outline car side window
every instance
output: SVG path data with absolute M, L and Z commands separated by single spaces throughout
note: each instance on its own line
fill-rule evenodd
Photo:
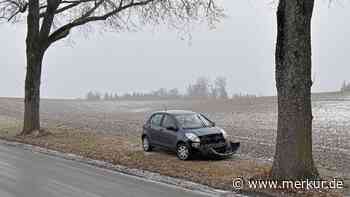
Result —
M 174 120 L 171 116 L 167 115 L 165 115 L 164 118 L 162 125 L 162 127 L 166 128 L 171 127 L 176 128 L 176 124 Z
M 160 114 L 158 114 L 154 115 L 151 119 L 150 124 L 151 122 L 151 126 L 160 126 L 161 124 L 162 116 L 164 115 Z

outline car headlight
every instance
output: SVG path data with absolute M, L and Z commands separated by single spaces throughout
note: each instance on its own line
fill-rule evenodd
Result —
M 192 133 L 186 133 L 185 136 L 187 138 L 193 142 L 195 142 L 199 143 L 200 141 L 199 137 L 196 135 Z
M 224 138 L 227 139 L 228 139 L 229 135 L 227 134 L 225 130 L 222 129 L 220 130 L 223 135 Z

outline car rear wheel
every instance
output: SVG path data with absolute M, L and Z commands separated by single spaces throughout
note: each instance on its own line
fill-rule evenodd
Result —
M 188 160 L 190 158 L 191 154 L 190 149 L 186 144 L 182 143 L 180 143 L 177 147 L 177 152 L 176 150 L 177 156 L 180 160 Z
M 152 145 L 151 145 L 149 140 L 147 136 L 143 137 L 142 140 L 143 149 L 145 152 L 149 152 L 152 151 L 152 147 L 153 149 Z

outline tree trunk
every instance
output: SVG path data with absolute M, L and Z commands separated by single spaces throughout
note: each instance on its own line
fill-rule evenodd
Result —
M 25 102 L 24 117 L 23 134 L 25 135 L 37 130 L 40 131 L 40 89 L 41 71 L 43 56 L 44 55 L 40 52 L 31 51 L 27 53 L 27 70 L 25 84 Z
M 26 47 L 27 64 L 27 68 L 25 84 L 25 97 L 24 102 L 25 106 L 24 111 L 24 121 L 22 133 L 24 135 L 29 134 L 33 131 L 38 130 L 40 131 L 40 89 L 41 71 L 43 56 L 45 51 L 42 46 L 39 34 L 40 11 L 39 4 L 39 0 L 30 0 L 28 3 L 27 30 Z
M 297 180 L 318 177 L 318 173 L 313 161 L 312 152 L 312 123 L 311 88 L 312 84 L 311 75 L 311 21 L 314 3 L 314 0 L 280 0 L 277 13 L 278 32 L 275 57 L 276 59 L 276 84 L 278 96 L 278 118 L 276 150 L 272 170 L 272 176 L 277 179 L 282 180 Z

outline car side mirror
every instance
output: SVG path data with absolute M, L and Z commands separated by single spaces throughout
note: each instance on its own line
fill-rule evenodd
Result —
M 214 122 L 212 122 L 212 126 L 215 127 L 216 125 L 216 123 Z
M 173 131 L 178 131 L 178 128 L 177 128 L 173 126 L 170 126 L 165 129 Z

